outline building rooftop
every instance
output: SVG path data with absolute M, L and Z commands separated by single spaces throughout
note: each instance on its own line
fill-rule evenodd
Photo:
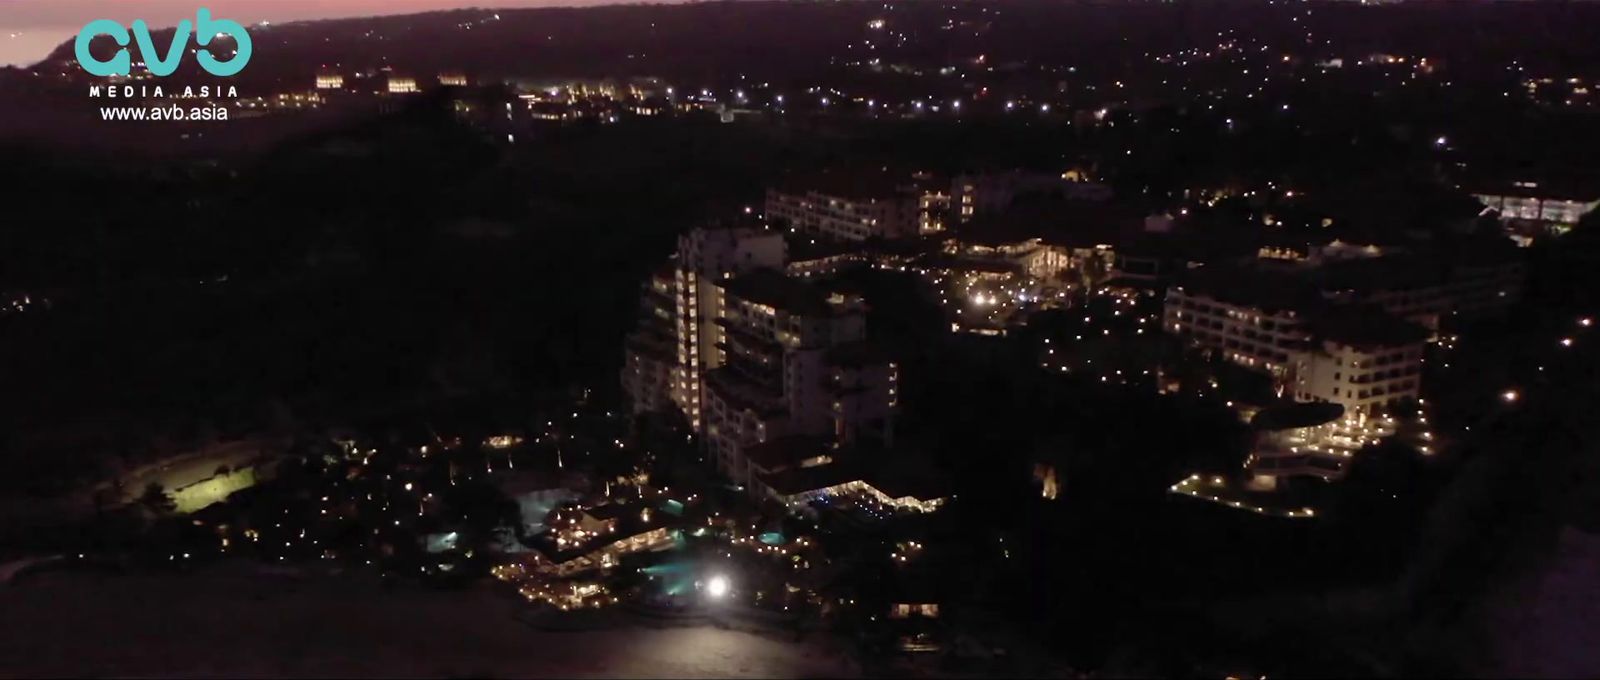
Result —
M 584 512 L 591 517 L 598 520 L 609 520 L 616 519 L 627 513 L 636 512 L 642 506 L 632 507 L 619 503 L 613 502 L 585 509 Z
M 1420 325 L 1403 320 L 1375 306 L 1357 305 L 1330 305 L 1319 311 L 1308 324 L 1308 328 L 1314 337 L 1356 347 L 1392 347 L 1423 342 L 1428 336 L 1428 331 Z
M 1315 277 L 1320 287 L 1329 291 L 1352 290 L 1383 290 L 1412 288 L 1436 284 L 1446 280 L 1446 273 L 1441 263 L 1435 258 L 1407 254 L 1383 257 L 1350 259 L 1328 263 L 1316 270 Z
M 1583 202 L 1600 201 L 1600 179 L 1579 177 L 1547 178 L 1527 178 L 1515 180 L 1471 180 L 1463 185 L 1464 189 L 1473 194 L 1496 196 L 1511 196 L 1529 198 L 1564 200 Z
M 648 502 L 627 503 L 619 501 L 584 509 L 582 512 L 599 520 L 615 520 L 615 526 L 612 531 L 591 537 L 576 545 L 560 546 L 555 541 L 555 532 L 547 530 L 530 538 L 528 542 L 553 562 L 560 563 L 585 556 L 600 548 L 662 527 L 676 519 L 672 514 L 660 510 L 655 504 Z
M 915 188 L 919 183 L 912 173 L 885 167 L 852 169 L 838 168 L 815 172 L 792 175 L 781 180 L 773 187 L 774 191 L 787 194 L 802 194 L 813 192 L 842 199 L 861 200 L 891 199 L 903 190 Z
M 866 481 L 889 497 L 894 498 L 912 497 L 921 500 L 931 500 L 948 496 L 951 490 L 947 481 L 920 460 L 904 455 L 882 458 L 866 472 Z
M 736 212 L 728 215 L 723 215 L 701 222 L 697 228 L 708 231 L 739 231 L 762 232 L 772 231 L 774 235 L 781 236 L 781 232 L 774 231 L 768 223 L 758 216 L 741 212 Z
M 763 476 L 761 480 L 780 495 L 788 496 L 819 490 L 854 481 L 862 481 L 891 498 L 911 497 L 923 501 L 947 497 L 949 493 L 949 484 L 918 458 L 898 451 L 850 449 L 837 453 L 836 462 L 804 468 L 794 468 Z
M 1305 402 L 1272 407 L 1262 410 L 1252 418 L 1251 425 L 1258 430 L 1272 431 L 1312 427 L 1329 423 L 1337 420 L 1343 416 L 1345 410 L 1342 405 L 1328 402 Z
M 1285 272 L 1245 266 L 1211 265 L 1187 272 L 1181 276 L 1175 286 L 1192 295 L 1201 295 L 1232 304 L 1253 307 L 1268 311 L 1304 311 L 1316 308 L 1323 303 L 1320 294 L 1306 277 L 1297 272 Z
M 753 303 L 765 305 L 794 314 L 813 316 L 823 316 L 832 314 L 834 310 L 825 291 L 800 280 L 789 277 L 775 270 L 761 269 L 733 278 L 715 283 L 730 295 Z
M 794 435 L 774 439 L 744 448 L 744 456 L 761 469 L 776 471 L 799 467 L 802 462 L 831 453 L 831 441 L 826 437 L 803 435 Z
M 819 240 L 808 238 L 790 237 L 786 239 L 789 263 L 811 260 L 818 260 L 841 255 L 859 255 L 863 253 L 862 243 L 826 240 Z
M 784 497 L 818 490 L 862 479 L 859 469 L 855 466 L 841 463 L 831 463 L 824 465 L 801 468 L 792 468 L 762 476 L 762 482 Z
M 1403 253 L 1378 257 L 1347 259 L 1324 264 L 1316 270 L 1314 276 L 1318 285 L 1325 291 L 1357 290 L 1366 291 L 1394 290 L 1439 285 L 1448 282 L 1459 267 L 1474 266 L 1513 265 L 1520 261 L 1521 254 L 1509 240 L 1497 238 L 1472 238 L 1437 244 L 1427 253 Z

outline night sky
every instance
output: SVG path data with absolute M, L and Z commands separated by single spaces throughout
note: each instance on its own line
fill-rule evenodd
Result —
M 140 18 L 153 26 L 171 26 L 185 18 L 192 19 L 199 6 L 210 7 L 214 16 L 247 22 L 274 21 L 397 14 L 469 7 L 520 7 L 607 4 L 604 0 L 0 0 L 0 66 L 30 64 L 44 57 L 54 47 L 71 38 L 82 25 L 94 19 L 109 18 L 126 24 Z

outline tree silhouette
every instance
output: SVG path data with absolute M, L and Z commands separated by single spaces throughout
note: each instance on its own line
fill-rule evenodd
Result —
M 170 513 L 176 509 L 176 502 L 159 482 L 150 482 L 145 488 L 138 502 L 157 514 Z
M 1074 270 L 1083 288 L 1084 299 L 1087 300 L 1093 293 L 1096 287 L 1108 277 L 1109 267 L 1106 259 L 1098 252 L 1082 259 L 1082 261 Z

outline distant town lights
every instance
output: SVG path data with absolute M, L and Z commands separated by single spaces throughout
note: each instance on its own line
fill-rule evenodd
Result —
M 1515 403 L 1520 397 L 1518 390 L 1508 390 L 1503 392 L 1501 396 L 1502 400 L 1508 403 Z

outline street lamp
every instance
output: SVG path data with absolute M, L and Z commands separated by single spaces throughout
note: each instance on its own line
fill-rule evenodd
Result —
M 714 599 L 720 599 L 726 596 L 730 589 L 730 583 L 728 577 L 721 575 L 717 575 L 709 579 L 706 585 L 707 594 Z

